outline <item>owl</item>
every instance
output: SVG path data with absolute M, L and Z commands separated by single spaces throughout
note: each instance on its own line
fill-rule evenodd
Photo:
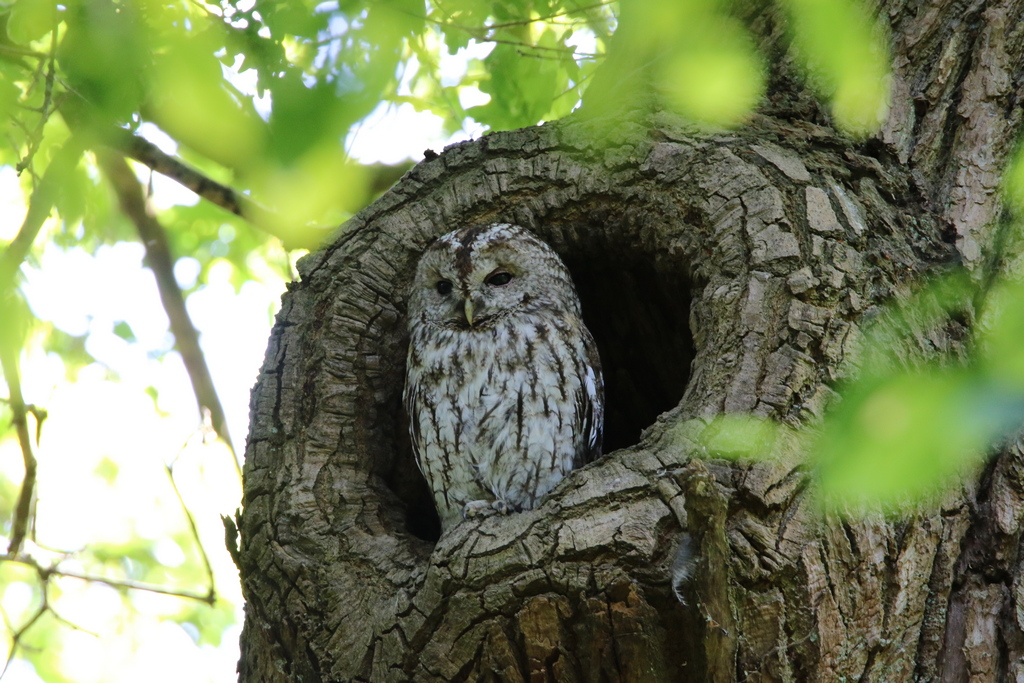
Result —
M 604 407 L 603 381 L 597 348 L 581 317 L 580 303 L 567 268 L 551 248 L 523 227 L 503 223 L 458 229 L 439 238 L 421 255 L 407 305 L 410 336 L 404 396 L 415 458 L 431 489 L 443 529 L 449 529 L 464 517 L 532 509 L 570 470 L 601 455 Z

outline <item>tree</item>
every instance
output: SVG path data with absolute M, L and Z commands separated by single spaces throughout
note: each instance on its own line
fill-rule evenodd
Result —
M 382 102 L 432 111 L 450 134 L 472 120 L 501 132 L 433 154 L 305 262 L 282 311 L 254 398 L 241 541 L 227 524 L 249 603 L 241 667 L 243 679 L 662 678 L 762 678 L 1002 679 L 1017 671 L 1018 456 L 1011 432 L 1020 422 L 1023 322 L 1005 276 L 1015 271 L 1020 231 L 997 192 L 1019 127 L 1020 10 L 1015 3 L 914 8 L 880 3 L 873 18 L 851 2 L 614 3 L 452 0 L 424 5 L 401 0 L 331 3 L 16 0 L 0 8 L 0 110 L 11 124 L 0 144 L 0 174 L 19 173 L 28 211 L 0 255 L 0 359 L 8 393 L 0 417 L 12 425 L 0 451 L 20 455 L 25 467 L 0 471 L 1 582 L 28 590 L 35 601 L 5 614 L 12 651 L 49 680 L 68 680 L 70 668 L 56 666 L 68 597 L 82 578 L 132 596 L 153 589 L 193 600 L 165 613 L 204 643 L 220 638 L 232 612 L 213 548 L 200 542 L 209 515 L 175 508 L 178 524 L 160 540 L 136 532 L 116 543 L 99 536 L 72 553 L 52 541 L 54 496 L 35 479 L 104 446 L 60 422 L 72 409 L 40 405 L 30 393 L 40 351 L 58 355 L 68 375 L 109 363 L 86 340 L 25 305 L 36 258 L 46 267 L 48 249 L 93 253 L 128 241 L 145 250 L 176 342 L 145 351 L 171 363 L 180 355 L 196 396 L 186 419 L 229 444 L 226 414 L 184 301 L 227 271 L 233 284 L 288 268 L 286 251 L 313 246 L 405 170 L 355 163 L 345 141 Z M 511 219 L 537 230 L 563 253 L 576 277 L 609 374 L 608 457 L 573 475 L 538 512 L 468 524 L 441 538 L 404 440 L 400 414 L 404 285 L 423 246 L 456 222 Z M 154 172 L 176 180 L 206 201 L 164 210 L 148 202 Z M 444 57 L 472 44 L 492 46 L 452 75 Z M 138 400 L 109 405 L 114 432 L 136 420 Z M 144 489 L 177 505 L 177 442 L 168 447 L 172 487 Z M 121 461 L 97 458 L 94 477 L 118 484 Z M 131 324 L 111 321 L 108 334 L 139 350 Z M 1022 196 L 1020 162 L 1005 175 L 1011 196 Z M 233 464 L 222 449 L 201 454 L 201 464 Z M 138 397 L 163 411 L 165 402 L 153 385 Z M 55 459 L 53 433 L 77 436 Z M 132 461 L 165 468 L 147 446 Z M 107 492 L 107 484 L 74 514 L 83 518 Z M 185 560 L 165 560 L 168 540 Z M 900 507 L 893 497 L 929 493 Z M 959 260 L 968 275 L 943 276 Z
M 816 423 L 836 402 L 836 387 L 860 371 L 887 390 L 841 402 L 839 428 L 902 434 L 922 416 L 968 458 L 979 440 L 963 439 L 955 425 L 972 423 L 971 406 L 944 374 L 922 374 L 924 361 L 956 366 L 966 357 L 1016 227 L 1001 214 L 1000 179 L 1018 133 L 1024 33 L 1019 3 L 919 7 L 880 2 L 876 10 L 892 40 L 892 102 L 879 132 L 854 139 L 841 132 L 799 73 L 788 19 L 779 6 L 746 2 L 734 9 L 756 38 L 768 68 L 766 98 L 746 126 L 731 132 L 701 132 L 634 86 L 656 78 L 641 61 L 594 83 L 597 105 L 562 120 L 458 144 L 417 166 L 384 196 L 351 219 L 339 239 L 299 263 L 301 278 L 286 295 L 253 398 L 238 558 L 247 602 L 240 680 L 1010 680 L 1024 674 L 1020 612 L 1021 447 L 1011 438 L 942 498 L 885 514 L 815 506 L 807 441 L 786 430 L 740 449 L 762 457 L 733 459 L 736 440 L 718 416 L 747 413 L 797 428 Z M 535 230 L 561 253 L 572 271 L 608 374 L 607 456 L 567 478 L 537 511 L 464 523 L 438 539 L 403 433 L 400 410 L 404 356 L 404 292 L 419 254 L 432 238 L 458 225 L 484 220 L 510 220 Z M 920 280 L 960 262 L 972 273 L 970 290 L 917 292 Z M 957 396 L 934 410 L 913 407 L 944 392 Z M 679 550 L 689 542 L 695 552 L 692 580 Z M 888 347 L 859 345 L 863 336 L 881 338 Z

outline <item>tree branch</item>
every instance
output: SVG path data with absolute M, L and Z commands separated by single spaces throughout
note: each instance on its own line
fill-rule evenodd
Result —
M 198 334 L 186 310 L 184 297 L 173 275 L 173 259 L 164 229 L 147 207 L 142 186 L 124 158 L 102 149 L 97 149 L 98 164 L 114 188 L 123 211 L 135 225 L 145 248 L 147 263 L 155 275 L 163 306 L 170 320 L 170 326 L 190 378 L 200 410 L 207 409 L 214 429 L 230 448 L 233 462 L 240 477 L 241 471 L 229 433 L 224 411 L 217 395 L 205 357 L 199 343 Z
M 289 231 L 283 231 L 278 228 L 282 221 L 270 219 L 274 212 L 248 196 L 212 179 L 179 159 L 162 151 L 155 144 L 124 129 L 113 129 L 104 136 L 104 143 L 110 148 L 177 182 L 202 198 L 246 220 L 259 229 L 281 240 L 286 249 L 303 248 L 314 248 L 318 245 L 296 241 L 296 235 Z M 413 164 L 409 163 L 393 165 L 377 164 L 363 166 L 370 175 L 369 188 L 375 194 L 381 194 L 392 186 Z M 329 230 L 312 231 L 316 234 L 328 234 Z
M 117 579 L 97 576 L 81 572 L 60 569 L 56 566 L 43 566 L 34 558 L 25 554 L 16 555 L 10 553 L 0 556 L 0 562 L 12 562 L 28 566 L 35 570 L 43 581 L 48 581 L 50 577 L 55 576 L 71 578 L 93 583 L 101 583 L 112 587 L 138 590 L 176 597 L 191 599 L 213 605 L 216 600 L 212 585 L 205 595 L 189 591 L 180 590 L 124 579 Z
M 173 156 L 166 154 L 151 142 L 122 129 L 113 129 L 105 141 L 109 146 L 119 152 L 176 181 L 202 198 L 252 222 L 276 237 L 284 240 L 286 236 L 278 234 L 259 221 L 260 217 L 271 212 L 246 195 L 239 193 L 227 186 L 217 182 Z
M 435 19 L 428 16 L 421 16 L 426 21 L 444 27 L 462 30 L 474 36 L 482 36 L 481 40 L 487 42 L 499 42 L 485 35 L 491 32 L 500 29 L 526 26 L 538 22 L 543 22 L 577 13 L 581 13 L 613 4 L 613 0 L 603 0 L 603 1 L 581 7 L 562 10 L 545 16 L 532 17 L 527 19 L 488 24 L 478 27 L 467 26 L 446 20 Z M 589 23 L 585 18 L 572 23 Z
M 74 629 L 87 632 L 95 636 L 96 634 L 86 630 L 57 613 L 51 604 L 48 593 L 51 577 L 56 576 L 76 579 L 92 583 L 101 583 L 112 587 L 143 591 L 200 601 L 212 606 L 216 600 L 212 582 L 206 595 L 122 579 L 107 578 L 78 572 L 61 570 L 56 565 L 44 566 L 31 556 L 23 554 L 9 553 L 0 556 L 0 562 L 11 562 L 28 566 L 35 571 L 41 582 L 42 603 L 34 613 L 16 629 L 4 617 L 10 632 L 11 645 L 5 665 L 0 671 L 0 680 L 4 676 L 15 656 L 25 634 L 48 612 L 58 620 Z
M 44 590 L 44 601 L 28 620 L 23 623 L 18 629 L 11 634 L 11 647 L 5 664 L 2 670 L 0 670 L 0 680 L 5 675 L 14 658 L 21 640 L 24 635 L 50 608 Z
M 200 554 L 207 577 L 209 596 L 215 596 L 215 579 L 212 565 L 203 543 L 194 517 L 186 504 L 174 477 L 173 465 L 165 464 L 165 470 L 175 495 L 184 513 L 192 535 Z M 205 434 L 210 431 L 207 423 L 201 429 Z
M 20 376 L 18 364 L 18 349 L 0 343 L 0 362 L 9 391 L 9 402 L 13 416 L 12 421 L 16 430 L 23 457 L 25 472 L 15 510 L 10 541 L 8 547 L 8 554 L 17 555 L 20 551 L 28 530 L 32 498 L 34 494 L 37 470 L 37 462 L 33 453 L 27 421 L 27 411 L 21 389 Z

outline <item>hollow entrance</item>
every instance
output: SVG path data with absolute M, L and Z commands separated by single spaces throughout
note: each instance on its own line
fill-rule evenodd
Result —
M 650 261 L 612 263 L 576 260 L 565 260 L 572 273 L 582 305 L 584 321 L 594 337 L 599 349 L 605 380 L 606 410 L 603 452 L 607 453 L 638 443 L 642 430 L 653 424 L 657 416 L 679 404 L 688 380 L 694 349 L 688 323 L 690 303 L 689 288 L 684 275 L 672 272 L 658 272 Z
M 584 320 L 598 345 L 605 381 L 605 407 L 604 454 L 638 443 L 642 430 L 653 424 L 658 415 L 676 406 L 684 394 L 695 352 L 689 327 L 690 289 L 681 263 L 658 268 L 651 255 L 608 248 L 575 254 L 563 253 L 562 257 L 572 274 L 581 301 Z M 399 437 L 398 458 L 388 479 L 389 485 L 406 504 L 407 529 L 415 536 L 433 542 L 439 538 L 440 526 L 426 482 L 417 470 L 407 437 L 404 433 Z

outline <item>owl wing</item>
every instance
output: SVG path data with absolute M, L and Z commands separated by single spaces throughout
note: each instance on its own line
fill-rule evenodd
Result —
M 583 344 L 585 353 L 582 382 L 582 390 L 579 399 L 582 404 L 579 414 L 582 418 L 579 433 L 585 436 L 583 452 L 583 464 L 595 460 L 602 454 L 602 447 L 604 420 L 604 385 L 601 364 L 597 346 L 589 331 L 583 326 Z
M 421 428 L 419 411 L 420 407 L 419 403 L 422 399 L 418 372 L 414 373 L 407 370 L 406 381 L 404 391 L 404 398 L 409 435 L 412 449 L 417 466 L 425 476 L 421 459 Z

